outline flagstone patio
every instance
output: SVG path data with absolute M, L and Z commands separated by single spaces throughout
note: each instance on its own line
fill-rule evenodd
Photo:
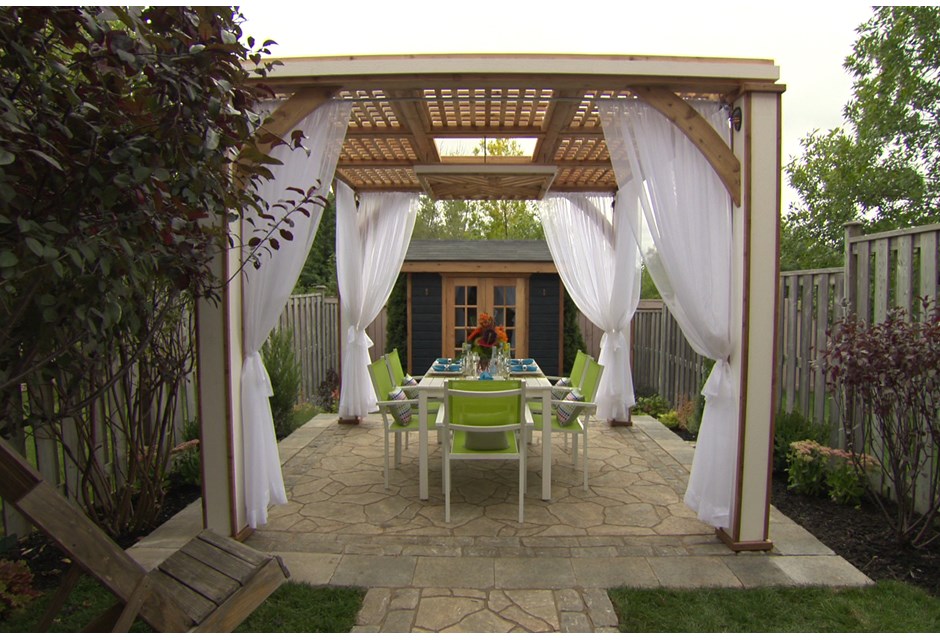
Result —
M 418 500 L 417 438 L 404 450 L 401 468 L 392 470 L 389 490 L 383 489 L 383 432 L 380 418 L 370 417 L 358 425 L 339 425 L 335 415 L 320 415 L 279 444 L 289 503 L 271 508 L 268 523 L 246 540 L 252 547 L 281 554 L 295 579 L 316 584 L 357 585 L 369 588 L 355 631 L 615 631 L 617 622 L 605 588 L 617 586 L 693 588 L 805 585 L 859 586 L 872 581 L 779 512 L 771 510 L 772 551 L 735 554 L 717 539 L 712 528 L 698 521 L 682 501 L 694 448 L 653 419 L 638 415 L 632 427 L 614 427 L 594 421 L 591 426 L 589 491 L 582 488 L 580 467 L 575 469 L 560 437 L 553 444 L 552 501 L 540 500 L 539 434 L 530 449 L 524 525 L 517 522 L 517 468 L 513 462 L 454 464 L 451 524 L 444 524 L 440 455 L 435 436 L 431 436 L 430 500 Z M 198 502 L 137 546 L 134 551 L 141 563 L 152 564 L 202 526 Z

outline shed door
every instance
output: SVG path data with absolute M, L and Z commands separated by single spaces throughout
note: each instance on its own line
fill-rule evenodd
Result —
M 496 324 L 504 327 L 509 337 L 513 356 L 525 356 L 527 352 L 526 327 L 526 282 L 525 278 L 509 277 L 450 276 L 444 278 L 444 289 L 443 312 L 444 324 L 442 354 L 447 357 L 460 357 L 462 344 L 477 325 L 480 313 L 488 313 L 494 316 Z

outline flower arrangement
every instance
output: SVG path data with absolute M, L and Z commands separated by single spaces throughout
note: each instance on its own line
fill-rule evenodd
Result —
M 504 327 L 496 325 L 492 315 L 485 313 L 481 313 L 477 327 L 468 335 L 467 341 L 471 346 L 471 350 L 479 355 L 482 361 L 490 358 L 493 347 L 501 348 L 510 341 Z

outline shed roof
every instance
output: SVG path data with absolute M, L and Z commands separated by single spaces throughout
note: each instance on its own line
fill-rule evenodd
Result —
M 554 262 L 545 240 L 413 240 L 410 244 L 404 261 L 408 262 Z
M 730 102 L 747 90 L 784 91 L 778 83 L 779 70 L 771 60 L 610 55 L 482 54 L 359 56 L 284 59 L 262 82 L 283 96 L 304 94 L 312 99 L 338 99 L 353 102 L 349 126 L 335 175 L 358 191 L 425 191 L 434 199 L 539 199 L 550 188 L 555 191 L 616 191 L 616 183 L 597 110 L 597 101 L 605 99 L 672 101 L 697 97 Z M 536 143 L 531 157 L 441 156 L 437 139 L 532 138 Z

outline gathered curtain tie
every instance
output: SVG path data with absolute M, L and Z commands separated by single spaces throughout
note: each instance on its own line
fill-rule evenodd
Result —
M 246 356 L 243 363 L 243 376 L 247 376 L 255 381 L 268 398 L 274 395 L 273 388 L 267 370 L 261 357 L 259 351 L 254 351 Z
M 359 329 L 351 325 L 347 330 L 347 344 L 351 346 L 355 345 L 367 349 L 374 345 L 374 343 L 364 329 Z
M 701 393 L 707 400 L 711 400 L 720 396 L 729 397 L 733 396 L 733 377 L 731 367 L 728 359 L 719 359 L 714 365 L 711 372 L 702 389 Z
M 622 330 L 618 330 L 606 331 L 602 336 L 600 343 L 600 348 L 604 349 L 608 342 L 612 343 L 610 346 L 614 353 L 627 348 L 627 340 Z

